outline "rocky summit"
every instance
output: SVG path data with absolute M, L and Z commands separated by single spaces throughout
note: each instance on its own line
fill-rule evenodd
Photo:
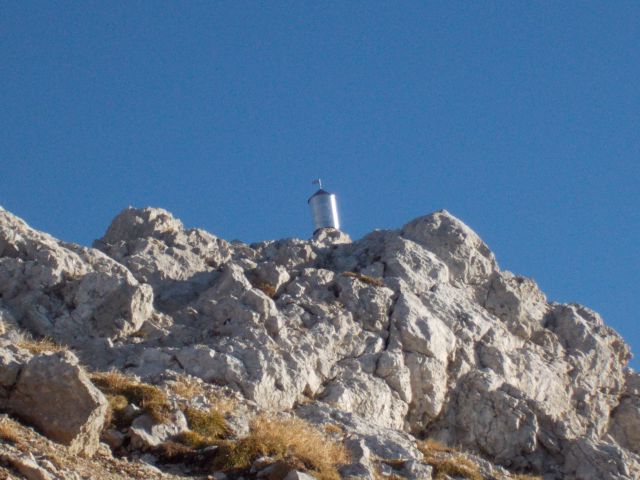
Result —
M 4 478 L 53 479 L 115 478 L 317 479 L 636 479 L 640 478 L 640 375 L 627 367 L 631 354 L 623 339 L 595 312 L 582 305 L 549 302 L 533 280 L 500 269 L 489 247 L 467 226 L 445 210 L 415 219 L 397 230 L 375 231 L 354 242 L 340 230 L 320 229 L 310 240 L 288 239 L 249 244 L 226 241 L 200 229 L 187 229 L 165 209 L 125 209 L 90 248 L 61 241 L 34 229 L 8 211 L 0 209 L 0 466 Z

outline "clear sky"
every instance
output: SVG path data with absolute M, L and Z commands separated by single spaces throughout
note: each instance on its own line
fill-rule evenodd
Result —
M 418 216 L 444 207 L 474 228 L 494 251 L 502 268 L 534 278 L 551 300 L 581 302 L 598 311 L 640 354 L 640 257 L 638 247 L 640 233 L 640 2 L 585 2 L 310 2 L 94 2 L 14 1 L 0 4 L 0 204 L 33 225 L 58 237 L 88 245 L 103 233 L 113 217 L 126 205 L 166 207 L 188 226 L 202 227 L 227 239 L 256 240 L 309 235 L 312 229 L 305 199 L 314 191 L 310 181 L 318 176 L 338 195 L 344 229 L 356 238 L 375 228 L 396 228 Z

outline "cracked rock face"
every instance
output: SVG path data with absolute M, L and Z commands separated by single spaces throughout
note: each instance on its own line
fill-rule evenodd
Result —
M 407 472 L 429 471 L 415 447 L 416 438 L 432 437 L 467 449 L 507 467 L 543 473 L 549 478 L 639 478 L 640 380 L 626 365 L 631 355 L 623 339 L 586 306 L 549 303 L 533 280 L 500 270 L 490 249 L 470 228 L 445 210 L 413 220 L 399 230 L 375 231 L 357 241 L 330 229 L 317 232 L 311 240 L 289 239 L 252 244 L 230 243 L 201 230 L 189 229 L 163 209 L 125 209 L 91 249 L 65 244 L 34 230 L 5 211 L 0 211 L 0 312 L 22 329 L 72 343 L 82 361 L 100 368 L 113 367 L 155 383 L 182 371 L 208 382 L 229 386 L 263 411 L 292 411 L 315 424 L 334 422 L 351 434 L 350 449 L 360 455 L 350 474 L 371 472 L 371 455 L 403 455 L 408 461 Z M 13 352 L 0 358 L 10 380 Z

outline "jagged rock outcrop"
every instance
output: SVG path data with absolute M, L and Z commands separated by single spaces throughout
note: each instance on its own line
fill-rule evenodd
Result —
M 0 208 L 0 295 L 4 306 L 21 327 L 36 335 L 50 337 L 61 343 L 74 344 L 89 337 L 118 338 L 134 333 L 151 314 L 153 294 L 151 287 L 137 282 L 127 268 L 98 251 L 59 241 L 46 234 L 33 230 L 23 221 Z
M 376 231 L 355 242 L 339 231 L 321 230 L 310 240 L 288 239 L 251 244 L 229 243 L 201 230 L 188 230 L 165 210 L 128 208 L 118 215 L 93 250 L 66 244 L 34 230 L 4 210 L 0 212 L 0 294 L 8 332 L 20 328 L 72 344 L 83 361 L 95 368 L 116 368 L 156 384 L 179 372 L 234 389 L 254 409 L 274 412 L 291 411 L 315 424 L 336 423 L 345 431 L 356 460 L 342 473 L 367 478 L 374 475 L 375 457 L 403 457 L 405 468 L 388 473 L 413 478 L 431 475 L 414 441 L 428 436 L 464 448 L 510 469 L 543 473 L 546 479 L 573 478 L 632 479 L 640 475 L 640 382 L 637 374 L 626 368 L 631 352 L 621 337 L 585 306 L 548 302 L 533 280 L 500 270 L 490 249 L 470 228 L 445 210 L 413 220 L 398 230 Z M 0 357 L 10 377 L 12 359 Z
M 211 280 L 210 272 L 229 260 L 231 249 L 227 242 L 199 229 L 185 230 L 181 222 L 164 210 L 151 208 L 141 209 L 127 208 L 116 217 L 102 238 L 94 242 L 94 246 L 125 266 L 139 282 L 151 285 L 154 290 L 156 303 L 166 308 L 171 309 L 194 298 Z

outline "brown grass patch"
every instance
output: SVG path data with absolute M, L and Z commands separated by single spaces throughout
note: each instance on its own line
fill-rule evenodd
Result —
M 249 435 L 236 442 L 228 442 L 222 445 L 221 457 L 225 467 L 231 469 L 241 469 L 249 467 L 254 460 L 261 456 L 268 456 L 273 457 L 275 461 L 282 460 L 302 463 L 309 472 L 320 480 L 338 480 L 340 477 L 337 470 L 338 465 L 347 463 L 348 457 L 346 450 L 343 445 L 334 441 L 321 431 L 302 419 L 284 419 L 260 415 L 251 422 Z
M 195 453 L 192 448 L 181 443 L 171 441 L 167 441 L 159 445 L 153 449 L 153 453 L 157 455 L 160 461 L 164 463 L 184 463 L 192 461 Z
M 185 400 L 189 400 L 195 397 L 202 396 L 206 398 L 214 409 L 222 415 L 226 415 L 234 410 L 236 406 L 236 402 L 234 398 L 229 397 L 207 390 L 203 384 L 194 378 L 186 375 L 180 375 L 177 379 L 169 384 L 169 388 L 173 394 Z
M 181 433 L 172 439 L 182 445 L 193 449 L 197 449 L 204 448 L 213 444 L 215 444 L 207 437 L 205 437 L 197 432 L 191 431 L 187 431 Z
M 55 342 L 51 339 L 47 337 L 35 340 L 31 339 L 20 340 L 17 344 L 18 347 L 27 350 L 33 354 L 50 353 L 54 353 L 68 350 L 67 346 L 59 344 Z
M 373 277 L 363 274 L 355 272 L 348 271 L 342 273 L 343 276 L 356 279 L 361 281 L 369 285 L 374 286 L 381 287 L 385 285 L 382 279 Z
M 129 403 L 126 397 L 122 395 L 117 395 L 105 394 L 108 402 L 108 408 L 105 417 L 104 426 L 112 425 L 119 429 L 121 429 L 129 426 L 124 412 Z
M 259 289 L 269 297 L 273 299 L 277 297 L 277 292 L 275 286 L 267 282 L 253 279 L 251 281 L 253 287 Z
M 236 401 L 234 398 L 217 395 L 209 395 L 208 398 L 212 404 L 212 408 L 221 414 L 226 415 L 234 411 L 236 407 Z
M 168 386 L 171 392 L 180 397 L 187 400 L 197 396 L 206 395 L 203 385 L 195 379 L 185 375 L 181 375 Z
M 340 425 L 332 423 L 328 423 L 323 425 L 323 429 L 324 429 L 326 433 L 331 434 L 342 435 L 345 433 L 343 428 Z
M 116 371 L 111 371 L 107 372 L 97 372 L 90 375 L 91 380 L 103 393 L 115 397 L 124 397 L 129 403 L 133 403 L 140 407 L 157 422 L 167 422 L 170 418 L 171 408 L 166 394 L 159 388 L 155 386 L 139 382 L 134 379 Z M 123 400 L 119 399 L 119 406 Z
M 216 439 L 227 437 L 230 433 L 230 430 L 223 414 L 213 408 L 208 411 L 199 410 L 195 408 L 187 407 L 184 411 L 189 427 L 192 431 L 198 434 L 205 440 L 209 440 L 211 445 Z
M 440 442 L 436 440 L 428 438 L 420 442 L 419 447 L 424 455 L 424 449 L 431 453 L 435 452 L 439 452 L 452 453 L 457 451 L 452 448 L 447 446 Z
M 0 420 L 0 439 L 4 441 L 18 446 L 23 443 L 21 434 L 19 428 L 14 421 L 7 418 L 3 418 L 5 419 Z
M 396 469 L 402 469 L 406 465 L 407 461 L 403 459 L 379 459 L 379 461 Z
M 511 474 L 510 478 L 508 479 L 515 480 L 543 480 L 542 476 L 526 474 Z
M 426 463 L 433 467 L 435 480 L 444 480 L 448 476 L 453 477 L 458 476 L 470 480 L 484 480 L 477 465 L 460 453 L 436 441 L 428 439 L 429 440 L 417 442 L 417 448 L 423 453 Z

